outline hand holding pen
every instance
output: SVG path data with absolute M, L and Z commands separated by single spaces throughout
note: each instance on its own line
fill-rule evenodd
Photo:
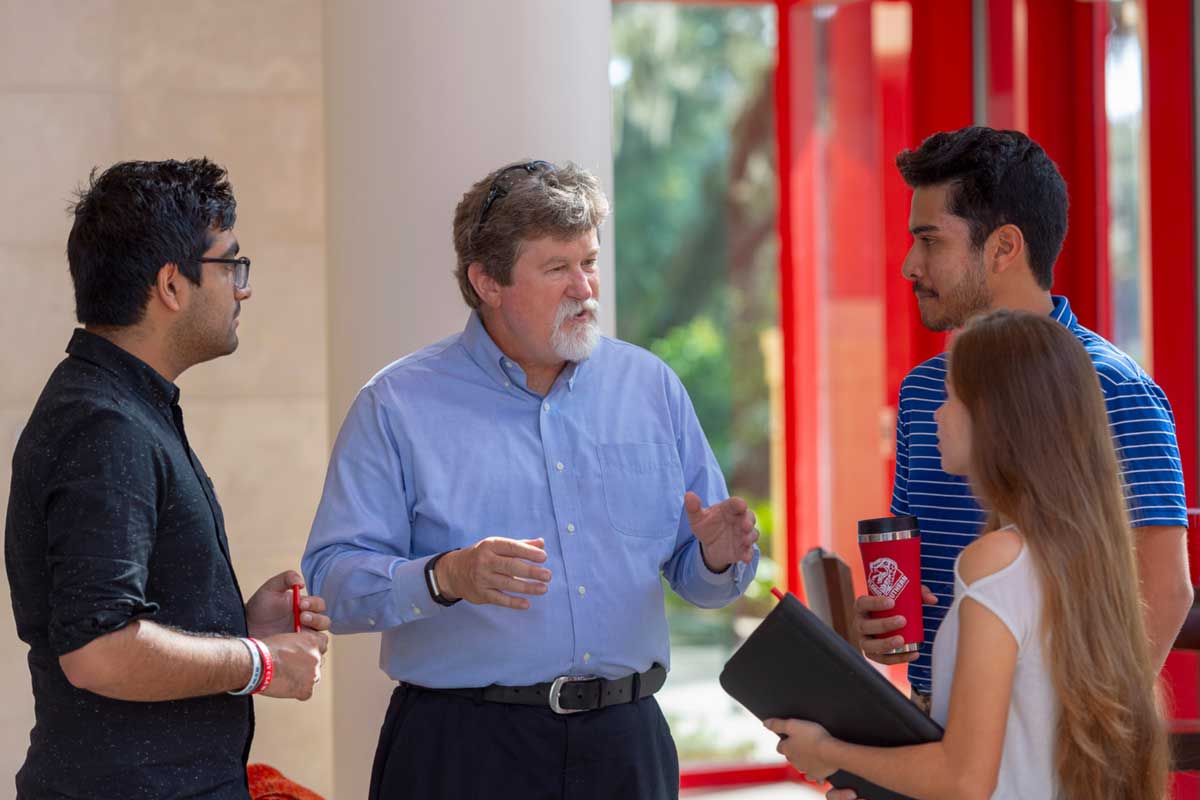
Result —
M 327 606 L 320 596 L 304 596 L 301 592 L 305 584 L 301 575 L 292 569 L 271 577 L 246 603 L 246 618 L 250 636 L 260 640 L 267 649 L 274 668 L 273 681 L 262 690 L 265 696 L 307 700 L 320 680 L 322 663 L 328 644 L 329 617 L 324 614 Z
M 326 603 L 321 597 L 301 594 L 305 584 L 302 576 L 296 570 L 288 570 L 272 577 L 257 590 L 246 603 L 246 617 L 251 637 L 262 638 L 282 633 L 295 633 L 305 629 L 313 631 L 327 631 L 331 624 L 330 619 L 325 615 Z
M 291 586 L 294 627 L 294 632 L 299 633 L 301 630 L 301 606 L 300 595 L 301 585 L 297 583 Z

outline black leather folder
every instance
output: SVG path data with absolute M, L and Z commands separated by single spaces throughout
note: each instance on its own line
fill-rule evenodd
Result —
M 875 746 L 903 746 L 941 740 L 943 729 L 891 684 L 863 656 L 789 593 L 770 613 L 727 662 L 720 676 L 721 687 L 759 718 L 797 718 L 818 722 L 837 738 L 856 744 Z M 865 800 L 907 800 L 911 799 L 841 770 L 828 779 L 837 788 L 852 788 Z

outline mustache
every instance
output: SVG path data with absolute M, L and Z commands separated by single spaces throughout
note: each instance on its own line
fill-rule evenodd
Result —
M 585 310 L 594 315 L 598 313 L 600 306 L 598 301 L 594 298 L 590 298 L 581 301 L 570 298 L 564 298 L 557 310 L 555 320 L 555 327 L 559 326 L 569 318 Z

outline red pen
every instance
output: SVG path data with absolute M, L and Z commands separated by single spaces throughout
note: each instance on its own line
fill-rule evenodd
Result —
M 300 585 L 296 584 L 291 587 L 294 624 L 294 630 L 298 633 L 301 629 Z
M 780 601 L 784 601 L 784 595 L 777 587 L 771 587 L 771 593 Z

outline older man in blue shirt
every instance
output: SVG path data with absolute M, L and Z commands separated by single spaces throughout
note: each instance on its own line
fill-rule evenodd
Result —
M 335 633 L 381 631 L 383 668 L 398 682 L 381 734 L 371 781 L 372 798 L 664 798 L 678 795 L 678 765 L 672 738 L 653 696 L 665 679 L 670 651 L 660 573 L 681 596 L 702 607 L 724 606 L 745 591 L 757 564 L 755 519 L 741 498 L 731 498 L 685 389 L 664 362 L 638 347 L 598 334 L 598 229 L 609 210 L 596 178 L 576 167 L 537 162 L 509 165 L 476 182 L 459 203 L 453 223 L 459 288 L 472 311 L 464 331 L 399 360 L 378 373 L 359 393 L 338 437 L 303 564 L 312 588 L 328 600 Z

